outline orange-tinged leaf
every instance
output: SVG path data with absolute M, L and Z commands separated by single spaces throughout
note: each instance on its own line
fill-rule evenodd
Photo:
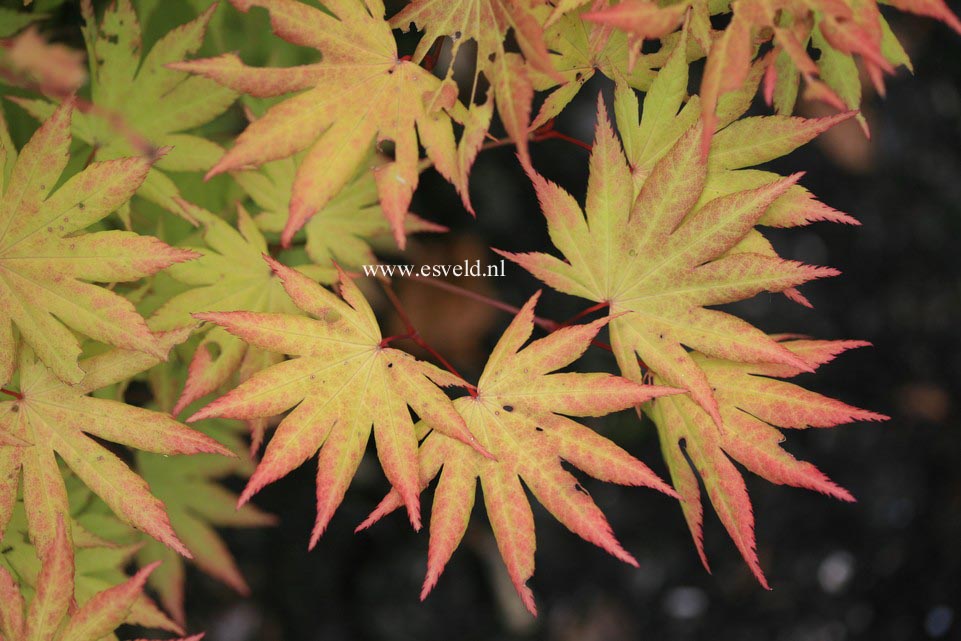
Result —
M 197 318 L 217 324 L 254 347 L 295 357 L 253 375 L 231 392 L 198 411 L 189 420 L 215 417 L 246 419 L 269 416 L 294 408 L 281 422 L 240 499 L 242 505 L 266 485 L 283 477 L 319 451 L 317 487 L 318 514 L 310 546 L 315 546 L 342 499 L 362 457 L 372 431 L 381 465 L 390 483 L 402 494 L 412 525 L 420 527 L 416 450 L 417 442 L 408 405 L 422 418 L 431 420 L 437 430 L 483 451 L 438 385 L 465 385 L 459 378 L 384 344 L 374 314 L 355 284 L 343 272 L 339 278 L 343 300 L 299 272 L 265 257 L 298 308 L 313 317 L 249 312 L 214 312 L 195 314 Z
M 743 479 L 732 460 L 772 483 L 791 485 L 814 490 L 845 501 L 854 501 L 853 497 L 811 464 L 797 460 L 780 447 L 784 437 L 778 428 L 790 429 L 825 428 L 857 421 L 879 421 L 888 419 L 883 415 L 859 409 L 779 379 L 794 377 L 806 370 L 790 365 L 736 363 L 695 354 L 694 358 L 707 376 L 721 407 L 722 427 L 718 427 L 703 409 L 686 397 L 678 396 L 655 400 L 644 408 L 658 427 L 662 448 L 675 487 L 682 498 L 682 507 L 699 554 L 707 567 L 702 534 L 703 512 L 698 481 L 692 469 L 696 470 L 720 519 L 759 582 L 768 587 L 756 554 L 753 511 Z M 841 352 L 867 344 L 859 341 L 790 340 L 780 343 L 814 369 L 828 362 Z
M 66 616 L 74 596 L 74 557 L 63 518 L 59 516 L 52 542 L 42 557 L 42 567 L 38 580 L 36 593 L 30 604 L 27 612 L 24 637 L 29 641 L 51 641 L 56 638 L 60 624 Z
M 653 398 L 682 390 L 637 384 L 620 377 L 597 373 L 552 373 L 578 359 L 607 320 L 565 327 L 524 347 L 532 332 L 536 294 L 519 312 L 494 349 L 477 386 L 476 396 L 459 398 L 453 403 L 471 431 L 495 457 L 490 459 L 434 430 L 420 446 L 420 484 L 423 488 L 440 473 L 431 516 L 427 574 L 421 595 L 422 600 L 430 592 L 466 532 L 478 480 L 482 486 L 488 517 L 512 582 L 528 610 L 536 614 L 533 596 L 526 583 L 533 573 L 535 542 L 533 517 L 521 479 L 545 508 L 573 532 L 631 565 L 637 562 L 616 540 L 604 515 L 572 474 L 563 469 L 562 460 L 598 479 L 623 485 L 651 487 L 672 495 L 670 489 L 640 461 L 600 435 L 567 417 L 599 416 L 637 405 Z M 362 529 L 404 504 L 402 496 L 395 488 L 358 529 Z M 427 428 L 435 427 L 429 417 L 424 423 Z
M 700 126 L 691 127 L 652 168 L 635 199 L 627 174 L 629 169 L 601 102 L 585 213 L 568 193 L 535 173 L 532 177 L 553 243 L 566 257 L 567 263 L 547 254 L 503 254 L 551 286 L 566 293 L 609 304 L 613 318 L 610 325 L 612 347 L 623 375 L 632 380 L 643 381 L 638 357 L 667 384 L 689 390 L 693 398 L 720 424 L 719 408 L 705 376 L 685 348 L 703 351 L 717 357 L 750 362 L 781 362 L 806 367 L 799 358 L 749 324 L 733 316 L 707 307 L 749 298 L 763 291 L 784 291 L 815 278 L 834 275 L 836 271 L 757 254 L 728 252 L 753 230 L 770 206 L 794 185 L 799 175 L 771 180 L 753 188 L 735 191 L 699 205 L 710 166 L 700 155 Z
M 127 158 L 94 163 L 53 191 L 68 158 L 72 102 L 65 102 L 37 131 L 21 152 L 0 201 L 0 336 L 0 347 L 10 344 L 10 323 L 18 329 L 21 338 L 56 375 L 67 382 L 78 383 L 85 374 L 77 362 L 81 347 L 71 330 L 116 347 L 162 355 L 159 343 L 129 301 L 95 283 L 135 280 L 196 256 L 193 252 L 169 247 L 157 239 L 119 231 L 81 233 L 86 227 L 100 220 L 127 201 L 143 181 L 151 162 L 142 158 Z M 12 370 L 15 350 L 0 350 L 0 376 Z
M 57 379 L 34 355 L 30 348 L 21 349 L 19 373 L 20 398 L 0 403 L 0 431 L 12 434 L 27 445 L 5 447 L 2 465 L 15 491 L 17 478 L 22 469 L 24 499 L 31 538 L 42 556 L 54 544 L 57 520 L 68 511 L 66 490 L 57 462 L 57 456 L 95 493 L 100 496 L 121 519 L 185 555 L 189 554 L 172 530 L 163 504 L 151 494 L 148 485 L 129 469 L 120 458 L 91 437 L 161 454 L 231 453 L 209 437 L 183 426 L 168 415 L 105 399 L 92 398 L 85 395 L 91 388 L 83 380 L 76 386 L 68 386 Z M 129 358 L 119 349 L 104 355 L 81 362 L 95 385 L 124 379 L 143 369 L 143 361 Z M 183 340 L 184 334 L 174 335 L 167 340 L 167 349 L 175 339 Z M 156 358 L 146 366 L 157 364 Z
M 394 143 L 394 160 L 375 169 L 381 203 L 399 246 L 405 246 L 403 221 L 418 180 L 418 132 L 423 143 L 426 129 L 432 144 L 425 144 L 429 156 L 455 185 L 460 181 L 449 161 L 456 157 L 452 132 L 449 139 L 436 136 L 437 127 L 452 127 L 446 111 L 455 108 L 457 88 L 450 82 L 443 82 L 414 63 L 399 58 L 389 24 L 383 18 L 383 6 L 376 1 L 364 5 L 356 0 L 339 0 L 324 3 L 332 15 L 295 0 L 231 0 L 244 13 L 255 5 L 268 9 L 275 34 L 293 43 L 318 49 L 324 55 L 321 63 L 286 69 L 253 69 L 244 65 L 234 54 L 170 65 L 174 69 L 197 73 L 235 90 L 257 96 L 277 96 L 295 91 L 305 91 L 270 108 L 265 115 L 248 126 L 233 146 L 209 172 L 208 176 L 249 167 L 307 150 L 295 179 L 283 241 L 288 245 L 296 232 L 352 179 L 374 143 L 389 140 Z

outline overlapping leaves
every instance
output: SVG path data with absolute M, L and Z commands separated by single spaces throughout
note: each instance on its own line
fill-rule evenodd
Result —
M 599 373 L 552 373 L 578 359 L 607 320 L 563 328 L 524 347 L 532 331 L 536 294 L 519 312 L 494 349 L 473 395 L 454 401 L 468 428 L 495 458 L 489 458 L 438 431 L 430 431 L 420 446 L 420 483 L 424 487 L 440 474 L 431 517 L 427 576 L 421 594 L 422 600 L 431 590 L 466 532 L 479 481 L 483 490 L 486 511 L 511 580 L 529 612 L 537 614 L 532 592 L 525 583 L 533 576 L 535 547 L 534 520 L 521 480 L 545 508 L 573 532 L 625 562 L 637 566 L 634 557 L 617 542 L 605 517 L 575 477 L 561 466 L 563 460 L 600 480 L 625 485 L 651 487 L 672 495 L 673 491 L 642 463 L 610 441 L 567 417 L 602 416 L 678 390 L 633 383 L 623 378 Z M 404 505 L 402 495 L 394 489 L 360 528 L 367 527 L 385 514 Z M 423 426 L 428 430 L 435 425 L 428 419 Z
M 272 416 L 296 408 L 282 420 L 242 495 L 241 505 L 266 485 L 288 474 L 319 451 L 317 486 L 317 518 L 310 545 L 315 546 L 343 498 L 373 431 L 381 464 L 390 483 L 400 492 L 414 528 L 420 528 L 419 488 L 415 433 L 408 405 L 437 430 L 484 452 L 439 386 L 464 385 L 461 379 L 385 344 L 372 311 L 357 286 L 343 273 L 339 279 L 343 300 L 294 269 L 267 258 L 269 264 L 298 308 L 311 316 L 246 312 L 204 312 L 194 316 L 220 326 L 253 346 L 279 354 L 296 356 L 252 376 L 232 391 L 194 414 L 189 420 L 217 417 L 247 419 Z

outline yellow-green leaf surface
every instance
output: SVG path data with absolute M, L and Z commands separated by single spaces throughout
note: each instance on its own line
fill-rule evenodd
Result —
M 74 477 L 67 477 L 72 509 L 76 509 L 75 497 L 82 496 L 85 501 L 76 520 L 70 519 L 69 529 L 74 545 L 75 567 L 74 596 L 78 605 L 83 606 L 98 593 L 121 584 L 129 578 L 123 569 L 129 566 L 138 548 L 140 539 L 145 537 L 114 518 L 108 507 L 84 488 L 78 493 L 79 484 Z M 41 569 L 41 563 L 36 550 L 28 539 L 28 523 L 22 501 L 16 509 L 2 541 L 3 547 L 0 553 L 0 566 L 18 578 L 20 590 L 29 602 L 36 590 Z M 166 615 L 147 595 L 141 594 L 135 601 L 124 623 L 181 634 L 184 630 Z M 110 540 L 96 540 L 80 523 L 109 536 Z M 115 530 L 122 530 L 128 540 L 121 544 L 113 543 Z M 159 568 L 151 576 L 152 583 Z
M 174 279 L 193 287 L 185 292 L 174 296 L 156 311 L 148 322 L 153 330 L 164 330 L 197 325 L 190 313 L 200 310 L 217 311 L 242 310 L 283 314 L 300 314 L 262 256 L 268 251 L 266 240 L 244 208 L 239 208 L 236 228 L 219 217 L 183 201 L 181 207 L 202 224 L 205 247 L 192 247 L 201 258 L 174 267 L 168 272 Z M 282 355 L 249 346 L 242 340 L 217 327 L 208 325 L 199 330 L 202 340 L 194 352 L 183 389 L 171 413 L 176 417 L 191 403 L 219 389 L 236 373 L 240 381 L 247 380 L 251 375 L 283 360 Z M 263 437 L 266 419 L 250 421 L 255 451 Z M 307 265 L 303 269 L 319 271 L 315 266 Z
M 23 348 L 19 360 L 18 397 L 0 404 L 0 431 L 15 436 L 23 445 L 0 447 L 0 478 L 13 479 L 0 496 L 0 527 L 9 521 L 18 482 L 22 474 L 22 489 L 31 539 L 43 555 L 53 541 L 57 520 L 69 511 L 67 493 L 58 463 L 58 457 L 124 521 L 185 555 L 190 555 L 172 529 L 163 503 L 152 495 L 146 482 L 138 476 L 113 452 L 99 443 L 98 439 L 160 454 L 231 453 L 214 440 L 179 423 L 168 415 L 136 407 L 117 401 L 88 397 L 87 392 L 124 379 L 157 363 L 159 359 L 132 352 L 116 349 L 81 362 L 86 375 L 76 386 L 68 386 L 56 378 L 34 355 L 30 348 Z M 165 349 L 184 339 L 184 333 L 172 332 L 165 336 Z
M 608 319 L 563 328 L 524 347 L 532 332 L 536 294 L 520 311 L 494 348 L 473 396 L 456 399 L 455 408 L 465 419 L 469 429 L 495 458 L 488 458 L 437 431 L 430 432 L 420 447 L 420 484 L 425 487 L 440 473 L 431 515 L 428 567 L 421 598 L 429 593 L 464 535 L 472 511 L 478 480 L 482 488 L 487 513 L 511 580 L 529 612 L 536 614 L 533 594 L 526 584 L 533 574 L 535 545 L 534 520 L 521 480 L 547 510 L 574 533 L 635 567 L 638 563 L 616 540 L 607 519 L 575 477 L 563 468 L 562 460 L 598 479 L 623 485 L 652 487 L 673 496 L 674 492 L 645 465 L 606 438 L 567 417 L 603 416 L 679 390 L 638 384 L 604 373 L 552 373 L 579 359 Z M 405 503 L 399 492 L 393 489 L 360 528 L 364 528 Z M 424 428 L 434 427 L 427 419 Z
M 234 6 L 245 13 L 255 6 L 268 9 L 275 34 L 290 42 L 318 49 L 324 57 L 320 63 L 286 68 L 250 68 L 233 53 L 172 66 L 204 76 L 237 91 L 259 97 L 278 96 L 293 92 L 303 92 L 270 108 L 264 116 L 251 123 L 208 175 L 238 170 L 307 151 L 297 171 L 289 207 L 289 217 L 281 238 L 285 244 L 355 176 L 374 143 L 390 139 L 394 145 L 394 160 L 374 168 L 381 206 L 391 224 L 399 247 L 405 244 L 403 221 L 418 181 L 419 141 L 440 173 L 463 191 L 466 178 L 458 169 L 452 122 L 448 113 L 457 103 L 457 87 L 451 82 L 443 82 L 415 63 L 400 58 L 381 0 L 333 0 L 323 3 L 330 14 L 295 0 L 230 0 Z
M 294 407 L 278 427 L 239 501 L 245 504 L 257 491 L 303 464 L 319 450 L 317 486 L 317 518 L 310 545 L 314 547 L 343 498 L 373 432 L 381 465 L 389 481 L 401 494 L 414 528 L 420 528 L 419 489 L 415 433 L 408 405 L 423 419 L 430 419 L 437 430 L 483 451 L 438 385 L 465 385 L 460 378 L 385 345 L 371 308 L 355 284 L 342 272 L 340 282 L 343 300 L 299 272 L 265 257 L 296 305 L 309 316 L 244 312 L 214 312 L 194 314 L 197 318 L 217 324 L 255 347 L 295 357 L 255 374 L 226 395 L 197 412 L 189 420 L 217 417 L 244 419 L 273 416 Z
M 209 122 L 224 112 L 235 101 L 235 93 L 207 79 L 196 77 L 168 67 L 200 49 L 208 22 L 216 6 L 215 2 L 196 19 L 167 33 L 146 54 L 142 56 L 142 35 L 137 15 L 130 0 L 118 0 L 108 6 L 98 25 L 89 0 L 81 3 L 86 24 L 84 31 L 90 65 L 92 109 L 75 115 L 72 133 L 91 147 L 94 159 L 103 160 L 150 153 L 154 149 L 170 148 L 168 153 L 155 164 L 138 190 L 137 194 L 178 215 L 185 215 L 177 202 L 180 190 L 166 172 L 207 171 L 222 154 L 222 149 L 209 139 L 186 132 Z M 18 103 L 38 118 L 45 118 L 55 107 L 46 101 L 17 99 Z
M 77 383 L 86 375 L 77 362 L 81 348 L 74 332 L 117 347 L 162 355 L 158 341 L 129 301 L 96 283 L 132 281 L 194 257 L 195 253 L 170 247 L 155 238 L 122 231 L 83 233 L 85 228 L 107 216 L 127 201 L 143 181 L 150 167 L 150 160 L 138 157 L 95 162 L 57 187 L 68 158 L 73 103 L 68 101 L 54 111 L 27 143 L 15 163 L 0 200 L 0 384 L 9 380 L 16 360 L 16 335 L 62 380 Z M 10 163 L 16 151 L 3 145 Z
M 809 266 L 751 252 L 728 253 L 749 234 L 773 202 L 795 184 L 797 176 L 766 181 L 759 187 L 733 192 L 700 205 L 709 166 L 700 156 L 700 128 L 692 126 L 653 167 L 635 198 L 629 167 L 607 119 L 604 104 L 600 100 L 597 132 L 592 156 L 585 214 L 569 193 L 534 172 L 532 176 L 553 244 L 565 255 L 566 262 L 547 254 L 503 254 L 557 290 L 609 305 L 612 316 L 610 331 L 613 349 L 623 375 L 632 380 L 643 381 L 640 360 L 669 385 L 684 388 L 720 424 L 718 405 L 705 376 L 686 348 L 695 349 L 716 357 L 753 362 L 781 362 L 806 367 L 800 359 L 747 322 L 708 307 L 749 298 L 763 291 L 783 291 L 812 279 L 835 274 L 834 270 Z
M 703 543 L 703 514 L 698 477 L 703 483 L 708 497 L 740 552 L 762 585 L 768 587 L 756 553 L 753 512 L 744 481 L 733 460 L 769 482 L 811 489 L 845 501 L 854 501 L 853 497 L 811 464 L 796 459 L 780 446 L 785 437 L 778 429 L 826 428 L 856 421 L 881 421 L 888 417 L 857 408 L 778 379 L 796 376 L 805 370 L 789 365 L 736 363 L 695 354 L 693 358 L 704 372 L 720 403 L 722 427 L 718 427 L 707 413 L 688 397 L 678 396 L 656 400 L 644 407 L 658 427 L 662 450 L 675 487 L 682 498 L 682 507 L 700 557 L 707 567 Z M 831 361 L 839 353 L 866 344 L 859 341 L 790 340 L 780 343 L 812 368 Z
M 334 262 L 347 270 L 359 270 L 364 265 L 378 262 L 373 250 L 396 251 L 389 224 L 379 204 L 375 180 L 371 171 L 363 171 L 306 223 L 303 229 L 304 245 L 307 254 L 322 272 L 316 274 L 323 283 L 334 283 L 337 276 Z M 264 164 L 258 171 L 236 172 L 233 177 L 262 211 L 254 217 L 259 227 L 267 233 L 281 233 L 286 223 L 293 186 L 296 176 L 297 160 L 289 158 Z M 409 213 L 404 220 L 405 234 L 446 231 L 445 227 L 427 221 Z

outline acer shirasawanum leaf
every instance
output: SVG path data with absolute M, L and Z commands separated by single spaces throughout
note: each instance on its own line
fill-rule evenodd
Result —
M 695 207 L 699 207 L 716 198 L 742 190 L 756 188 L 780 178 L 776 173 L 748 168 L 787 154 L 855 113 L 850 112 L 829 117 L 809 119 L 779 115 L 745 117 L 761 77 L 761 67 L 756 65 L 745 87 L 720 97 L 717 111 L 719 132 L 712 140 L 704 189 Z M 614 114 L 634 183 L 635 193 L 639 192 L 654 166 L 699 118 L 701 100 L 695 95 L 685 103 L 689 74 L 685 51 L 686 32 L 682 31 L 680 38 L 645 95 L 641 117 L 638 121 L 639 104 L 635 92 L 622 81 L 615 86 Z M 758 221 L 758 226 L 779 227 L 796 227 L 822 221 L 859 225 L 857 220 L 820 202 L 804 187 L 795 183 L 773 202 Z M 778 258 L 775 249 L 758 230 L 751 230 L 728 254 L 748 252 Z M 795 287 L 783 291 L 788 298 L 805 306 L 812 306 Z
M 770 181 L 754 189 L 739 191 L 697 206 L 704 189 L 708 164 L 699 153 L 700 129 L 692 126 L 653 168 L 635 199 L 630 171 L 599 98 L 597 133 L 591 159 L 585 216 L 577 202 L 567 192 L 535 173 L 531 174 L 553 244 L 561 250 L 568 262 L 543 253 L 516 254 L 500 252 L 557 290 L 609 305 L 613 318 L 610 325 L 612 347 L 623 375 L 632 380 L 643 381 L 639 358 L 668 385 L 682 387 L 720 424 L 718 405 L 706 377 L 684 347 L 695 349 L 716 357 L 753 362 L 778 362 L 808 368 L 798 357 L 743 320 L 707 307 L 749 298 L 763 291 L 781 291 L 816 278 L 833 275 L 838 272 L 750 252 L 729 253 L 752 229 L 770 205 L 796 183 L 797 176 Z
M 683 390 L 638 384 L 606 373 L 552 373 L 579 359 L 608 319 L 562 328 L 524 347 L 532 332 L 536 293 L 519 312 L 493 350 L 476 389 L 476 396 L 458 398 L 454 403 L 472 433 L 495 458 L 488 458 L 439 432 L 431 431 L 420 446 L 420 484 L 423 489 L 440 473 L 432 510 L 427 574 L 420 598 L 425 599 L 465 534 L 473 506 L 478 479 L 482 487 L 487 514 L 513 584 L 530 613 L 537 614 L 532 592 L 525 583 L 533 576 L 535 543 L 534 521 L 521 480 L 545 508 L 574 533 L 635 567 L 638 563 L 616 540 L 604 515 L 577 480 L 562 465 L 562 460 L 598 479 L 623 485 L 652 487 L 673 496 L 669 487 L 641 462 L 620 447 L 567 416 L 600 416 L 638 405 L 653 398 Z M 405 505 L 400 493 L 393 489 L 358 530 L 368 527 L 387 513 Z M 434 426 L 429 418 L 423 424 L 426 431 Z
M 182 200 L 181 206 L 190 216 L 201 223 L 206 247 L 193 247 L 200 258 L 174 267 L 167 273 L 176 280 L 195 287 L 168 300 L 148 321 L 153 330 L 168 330 L 197 324 L 190 313 L 200 310 L 218 311 L 239 310 L 285 314 L 300 314 L 262 256 L 267 250 L 267 242 L 252 219 L 242 207 L 238 207 L 236 228 L 218 216 Z M 182 392 L 171 412 L 176 417 L 191 403 L 217 390 L 237 372 L 240 381 L 247 380 L 251 375 L 283 360 L 283 355 L 249 346 L 242 340 L 217 327 L 208 325 L 198 331 L 203 337 L 194 352 Z M 253 437 L 252 451 L 258 451 L 266 426 L 266 417 L 248 421 Z M 304 265 L 301 269 L 314 273 L 323 271 L 317 265 Z
M 457 103 L 457 89 L 452 81 L 443 82 L 416 64 L 400 58 L 381 0 L 330 0 L 324 4 L 330 14 L 296 0 L 230 0 L 235 7 L 245 12 L 255 5 L 269 10 L 274 33 L 288 41 L 320 50 L 324 58 L 319 63 L 287 68 L 249 68 L 234 54 L 174 64 L 173 68 L 203 75 L 237 91 L 257 97 L 277 96 L 297 91 L 303 92 L 270 108 L 262 118 L 252 122 L 210 172 L 210 176 L 284 158 L 309 148 L 297 171 L 290 202 L 289 217 L 281 239 L 288 245 L 294 234 L 353 178 L 375 142 L 391 140 L 395 148 L 394 161 L 374 169 L 381 205 L 392 226 L 399 247 L 405 245 L 403 220 L 418 182 L 418 137 L 437 170 L 458 188 L 466 191 L 466 177 L 458 168 L 453 128 L 449 113 Z
M 658 399 L 644 406 L 645 412 L 654 420 L 660 435 L 662 451 L 669 467 L 673 483 L 682 499 L 682 508 L 700 557 L 707 568 L 702 532 L 703 514 L 698 478 L 703 482 L 709 499 L 740 552 L 761 584 L 768 587 L 756 555 L 753 512 L 744 481 L 732 459 L 769 482 L 811 489 L 845 501 L 854 501 L 850 493 L 835 484 L 810 463 L 799 461 L 781 447 L 784 436 L 778 429 L 826 428 L 857 421 L 884 421 L 889 417 L 851 406 L 779 379 L 790 378 L 805 371 L 792 365 L 735 363 L 694 354 L 693 358 L 705 374 L 720 404 L 722 423 L 720 429 L 707 413 L 688 397 L 680 396 Z M 841 352 L 868 344 L 860 341 L 787 340 L 779 343 L 814 369 L 830 361 Z
M 128 405 L 122 402 L 88 397 L 87 392 L 124 379 L 157 363 L 159 359 L 139 353 L 116 349 L 82 361 L 85 377 L 77 385 L 69 386 L 58 380 L 35 356 L 29 347 L 24 347 L 20 354 L 18 398 L 0 403 L 0 431 L 15 436 L 23 445 L 0 447 L 0 478 L 12 479 L 0 494 L 0 530 L 9 520 L 20 474 L 31 539 L 43 555 L 52 543 L 58 518 L 69 513 L 67 494 L 57 461 L 58 457 L 124 521 L 185 555 L 190 554 L 173 531 L 163 504 L 151 494 L 148 485 L 117 456 L 92 437 L 138 449 L 163 454 L 215 453 L 232 456 L 231 452 L 212 439 L 179 423 L 168 415 Z M 183 333 L 172 332 L 163 337 L 165 350 L 185 337 Z
M 376 185 L 372 172 L 365 169 L 342 189 L 303 226 L 304 248 L 308 256 L 323 272 L 315 275 L 324 283 L 334 283 L 337 277 L 334 261 L 346 270 L 359 270 L 364 265 L 378 262 L 372 250 L 397 251 L 389 224 L 379 204 Z M 281 233 L 286 224 L 293 185 L 296 177 L 297 161 L 296 156 L 264 164 L 256 171 L 235 172 L 232 176 L 262 211 L 254 216 L 259 227 L 267 233 Z M 421 232 L 444 232 L 448 229 L 409 213 L 404 218 L 405 234 Z M 295 236 L 295 244 L 301 241 Z
M 403 497 L 413 527 L 420 529 L 417 441 L 408 405 L 422 418 L 430 420 L 435 429 L 484 452 L 446 396 L 437 386 L 466 385 L 460 378 L 398 350 L 386 346 L 373 313 L 357 286 L 342 272 L 340 277 L 341 299 L 306 276 L 265 256 L 266 260 L 298 308 L 313 317 L 238 311 L 199 313 L 194 316 L 220 326 L 255 347 L 295 357 L 251 376 L 234 390 L 194 414 L 189 421 L 213 417 L 244 419 L 272 416 L 297 406 L 279 425 L 239 501 L 242 505 L 264 486 L 284 476 L 319 451 L 317 486 L 317 519 L 309 547 L 315 546 L 339 505 L 363 455 L 373 427 L 378 457 L 389 481 Z
M 49 94 L 68 96 L 82 86 L 87 77 L 81 53 L 58 43 L 51 43 L 32 25 L 17 35 L 12 35 L 23 26 L 37 20 L 40 15 L 14 12 L 0 7 L 0 76 L 4 81 L 15 86 L 38 89 Z
M 162 358 L 161 346 L 129 301 L 105 288 L 92 284 L 135 280 L 196 256 L 193 252 L 172 248 L 155 238 L 124 231 L 82 232 L 86 227 L 102 219 L 126 202 L 142 183 L 151 165 L 147 158 L 126 158 L 93 163 L 54 191 L 68 158 L 73 101 L 68 100 L 55 110 L 25 146 L 16 161 L 0 202 L 0 383 L 10 380 L 16 357 L 16 333 L 59 378 L 75 384 L 86 374 L 77 362 L 81 346 L 71 330 L 112 346 L 147 352 Z M 5 148 L 8 163 L 15 159 L 15 150 Z
M 148 566 L 125 582 L 97 594 L 77 610 L 74 605 L 74 591 L 75 569 L 73 552 L 63 519 L 59 518 L 56 524 L 50 544 L 41 556 L 42 564 L 35 593 L 28 605 L 25 601 L 15 580 L 4 568 L 0 567 L 0 629 L 4 641 L 98 641 L 113 634 L 114 630 L 123 624 L 142 591 L 148 577 L 157 565 Z
M 237 97 L 233 92 L 207 79 L 193 76 L 166 67 L 199 49 L 216 3 L 212 4 L 197 18 L 166 33 L 145 56 L 141 54 L 142 35 L 136 12 L 130 0 L 118 0 L 107 7 L 98 25 L 89 0 L 80 3 L 86 25 L 84 32 L 90 66 L 92 110 L 74 115 L 73 134 L 90 147 L 92 158 L 103 160 L 151 153 L 153 149 L 170 148 L 153 166 L 136 193 L 177 215 L 189 218 L 178 205 L 179 188 L 166 172 L 207 171 L 223 153 L 221 147 L 204 137 L 185 132 L 209 122 L 227 110 Z M 39 119 L 47 118 L 55 106 L 47 101 L 16 99 L 17 103 Z

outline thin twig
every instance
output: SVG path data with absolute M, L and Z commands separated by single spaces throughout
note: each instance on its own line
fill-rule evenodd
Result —
M 414 326 L 402 303 L 390 284 L 383 281 L 379 281 L 392 305 L 405 326 L 406 334 L 387 337 L 381 341 L 381 346 L 385 346 L 394 340 L 409 339 L 426 351 L 434 358 L 443 365 L 446 370 L 465 381 L 465 385 L 471 397 L 476 397 L 476 387 L 466 381 L 453 365 L 436 350 L 422 337 Z

